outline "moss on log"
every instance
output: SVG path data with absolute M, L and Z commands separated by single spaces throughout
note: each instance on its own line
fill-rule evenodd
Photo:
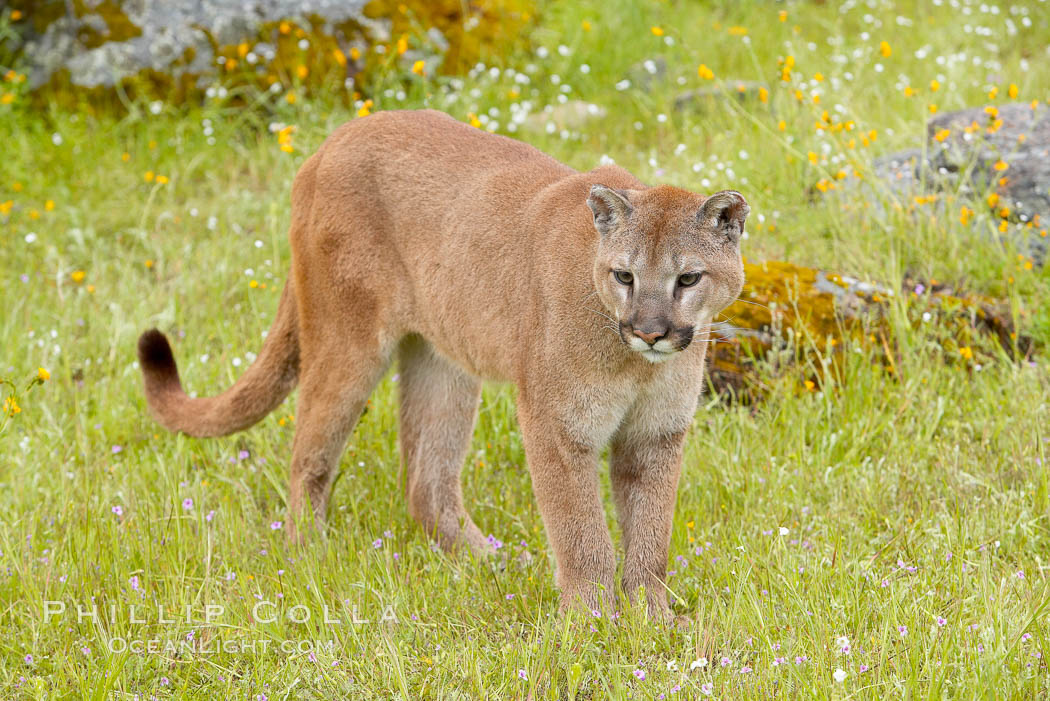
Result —
M 839 376 L 845 352 L 862 351 L 890 373 L 896 373 L 902 350 L 898 334 L 909 327 L 922 342 L 925 351 L 936 349 L 944 362 L 960 364 L 973 371 L 1005 353 L 1010 357 L 1025 357 L 1034 350 L 1029 339 L 1017 336 L 1009 306 L 1004 302 L 956 289 L 943 283 L 907 278 L 899 290 L 785 262 L 745 263 L 746 282 L 741 297 L 718 318 L 709 365 L 712 388 L 726 397 L 748 401 L 760 398 L 771 381 L 793 382 L 800 391 L 818 389 L 829 375 Z

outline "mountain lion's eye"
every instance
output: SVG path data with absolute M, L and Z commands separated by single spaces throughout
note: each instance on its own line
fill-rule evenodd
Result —
M 682 274 L 678 279 L 679 286 L 684 287 L 690 287 L 698 283 L 702 276 L 702 273 L 694 273 Z
M 615 279 L 621 284 L 628 286 L 632 285 L 633 281 L 633 274 L 628 271 L 622 271 L 618 270 L 613 272 Z

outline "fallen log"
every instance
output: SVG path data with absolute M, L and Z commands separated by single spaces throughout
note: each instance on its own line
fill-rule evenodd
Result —
M 841 275 L 779 261 L 745 264 L 746 283 L 738 301 L 723 312 L 712 336 L 718 339 L 710 353 L 709 374 L 712 389 L 727 399 L 749 402 L 762 397 L 771 381 L 786 378 L 802 391 L 819 389 L 829 372 L 835 373 L 847 351 L 867 352 L 891 374 L 901 363 L 895 331 L 904 322 L 940 346 L 944 362 L 963 364 L 974 370 L 1005 352 L 1009 358 L 1028 357 L 1034 350 L 1031 340 L 1017 334 L 1008 304 L 1001 301 L 957 289 L 943 282 L 906 278 L 899 290 Z

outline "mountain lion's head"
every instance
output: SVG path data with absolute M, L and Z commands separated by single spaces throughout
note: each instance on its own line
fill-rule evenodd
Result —
M 739 243 L 750 208 L 741 193 L 724 190 L 707 197 L 669 186 L 640 190 L 621 190 L 593 184 L 587 201 L 600 237 L 594 270 L 594 280 L 599 298 L 616 323 L 616 330 L 625 344 L 655 364 L 685 349 L 697 337 L 704 337 L 713 316 L 733 302 L 740 293 L 744 278 Z

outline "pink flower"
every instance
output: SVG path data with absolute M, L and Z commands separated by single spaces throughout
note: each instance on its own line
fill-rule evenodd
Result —
M 185 511 L 190 511 L 193 507 L 193 502 L 192 498 L 187 498 L 182 501 L 182 506 Z
M 940 616 L 936 617 L 936 622 L 939 627 L 943 627 L 947 623 L 946 619 Z
M 270 525 L 271 530 L 277 530 L 281 529 L 282 525 L 283 525 L 281 521 L 273 521 Z
M 701 685 L 700 688 L 701 693 L 706 696 L 710 696 L 713 691 L 713 684 L 708 682 Z
M 898 626 L 898 631 L 902 638 L 907 636 L 908 632 L 908 629 L 906 625 L 902 625 Z
M 123 515 L 123 511 L 122 506 L 118 505 L 114 505 L 111 510 L 113 514 L 117 516 L 121 516 Z
M 632 672 L 635 677 L 640 680 L 646 680 L 646 675 L 645 670 L 637 669 Z

